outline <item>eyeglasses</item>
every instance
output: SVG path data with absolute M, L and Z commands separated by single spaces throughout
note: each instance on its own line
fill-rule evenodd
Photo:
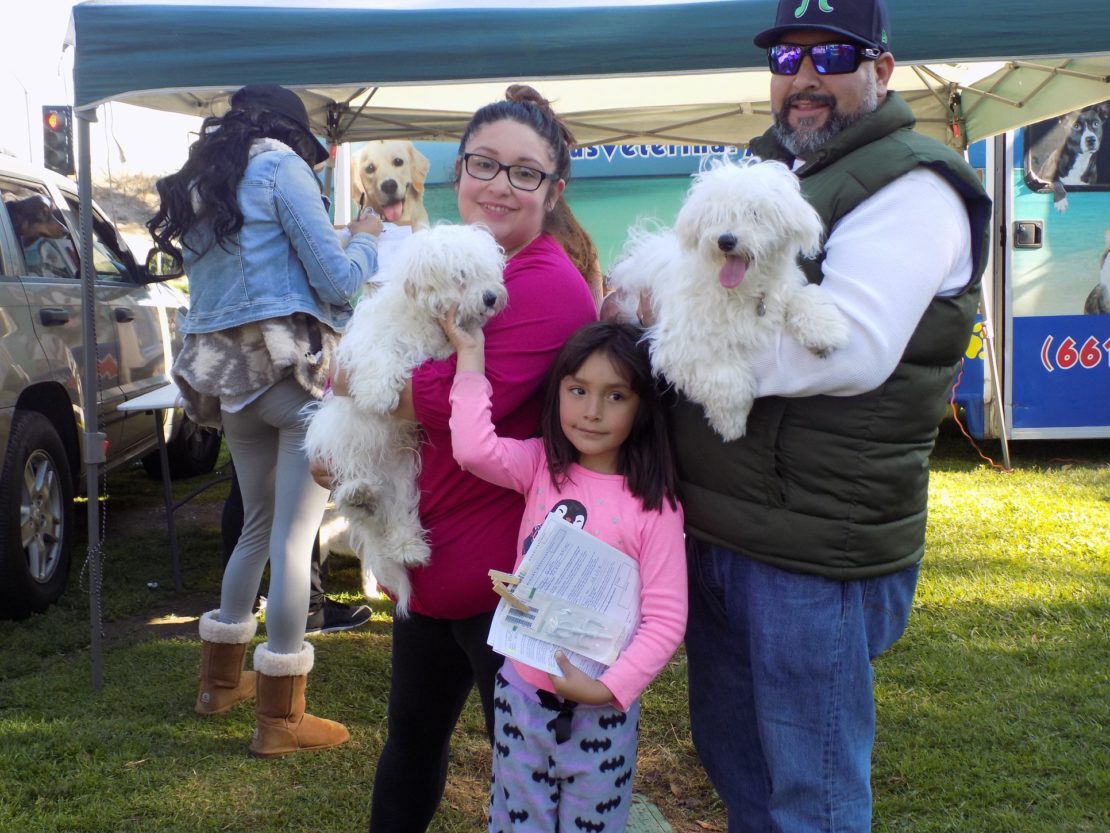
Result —
M 833 75 L 853 73 L 857 70 L 863 60 L 875 60 L 882 54 L 880 49 L 860 46 L 850 43 L 823 43 L 806 46 L 789 44 L 776 44 L 767 49 L 769 69 L 773 74 L 791 76 L 798 73 L 805 55 L 809 55 L 816 72 L 821 75 Z
M 545 179 L 556 177 L 553 174 L 523 165 L 505 165 L 492 158 L 474 153 L 464 153 L 463 157 L 466 173 L 476 179 L 487 181 L 493 180 L 502 170 L 506 171 L 510 185 L 519 190 L 531 192 L 537 190 Z

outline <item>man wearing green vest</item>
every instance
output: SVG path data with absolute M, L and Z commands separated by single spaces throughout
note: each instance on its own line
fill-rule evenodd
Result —
M 974 173 L 957 153 L 913 132 L 914 119 L 906 103 L 887 87 L 894 67 L 884 0 L 780 0 L 775 27 L 756 35 L 755 44 L 768 49 L 774 128 L 750 144 L 756 155 L 792 164 L 807 196 L 826 221 L 827 241 L 821 256 L 805 264 L 810 281 L 819 281 L 851 324 L 850 344 L 822 360 L 785 335 L 756 361 L 760 390 L 743 439 L 726 443 L 710 429 L 699 406 L 685 401 L 676 405 L 674 428 L 687 530 L 691 598 L 687 641 L 691 719 L 697 750 L 729 813 L 729 831 L 795 833 L 871 830 L 870 762 L 875 728 L 871 661 L 899 639 L 908 618 L 924 548 L 929 458 L 954 372 L 967 346 L 988 251 L 990 204 Z

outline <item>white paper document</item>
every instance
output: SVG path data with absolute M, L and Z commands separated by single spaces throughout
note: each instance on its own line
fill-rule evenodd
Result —
M 411 226 L 402 226 L 391 223 L 383 223 L 383 228 L 378 237 L 377 250 L 377 272 L 369 278 L 369 282 L 381 284 L 388 279 L 387 267 L 393 262 L 400 247 L 414 233 Z M 345 227 L 336 229 L 337 237 L 344 248 L 348 245 L 352 236 L 349 230 Z
M 413 233 L 412 227 L 407 225 L 402 226 L 387 222 L 383 224 L 383 229 L 378 239 L 377 258 L 378 273 L 384 276 L 395 257 L 396 253 L 400 247 Z
M 630 641 L 639 620 L 640 579 L 637 561 L 553 514 L 541 526 L 516 573 L 521 582 L 513 589 L 514 597 L 528 606 L 528 613 L 516 609 L 502 598 L 494 614 L 488 642 L 497 653 L 550 673 L 561 674 L 553 656 L 561 648 L 572 663 L 596 680 Z

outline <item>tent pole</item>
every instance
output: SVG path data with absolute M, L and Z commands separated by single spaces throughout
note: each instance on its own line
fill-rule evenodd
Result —
M 982 335 L 991 378 L 995 412 L 998 419 L 1003 466 L 1007 470 L 1011 469 L 1007 412 L 1003 396 L 1002 369 L 997 350 L 994 322 L 997 301 L 996 289 L 1002 290 L 1002 277 L 1006 274 L 1008 255 L 1005 225 L 999 226 L 996 220 L 992 240 L 994 256 L 992 260 L 992 273 L 989 279 L 983 281 L 980 308 L 982 316 Z M 1010 183 L 1004 172 L 1010 169 L 1006 164 L 999 165 L 998 161 L 1007 159 L 1008 151 L 1006 134 L 1000 134 L 992 140 L 993 191 L 991 195 L 995 206 L 1008 206 L 1008 191 Z M 994 215 L 1009 216 L 1009 210 L 1005 210 Z
M 1110 83 L 1110 75 L 1097 74 L 1075 70 L 1067 68 L 1068 60 L 1064 66 L 1056 67 L 1050 67 L 1043 64 L 1027 61 L 1017 60 L 1010 63 L 1015 67 L 1032 69 L 1052 74 L 1072 77 L 1104 83 Z
M 105 459 L 105 435 L 98 431 L 99 392 L 97 362 L 95 275 L 93 265 L 90 128 L 90 122 L 96 120 L 95 108 L 87 111 L 76 111 L 78 132 L 78 172 L 80 255 L 83 300 L 82 311 L 84 354 L 83 407 L 84 429 L 84 463 L 86 467 L 88 572 L 89 577 L 92 686 L 94 692 L 100 691 L 102 683 L 101 662 L 102 658 L 101 593 L 102 576 L 99 495 L 99 466 Z
M 992 383 L 992 393 L 998 415 L 1000 428 L 1000 445 L 1003 463 L 1003 467 L 1007 470 L 1011 469 L 1008 429 L 1004 406 L 1002 399 L 1002 389 L 1000 377 L 1001 368 L 998 359 L 994 332 L 992 308 L 994 303 L 993 290 L 990 286 L 990 281 L 984 281 L 980 310 L 982 317 L 981 333 Z

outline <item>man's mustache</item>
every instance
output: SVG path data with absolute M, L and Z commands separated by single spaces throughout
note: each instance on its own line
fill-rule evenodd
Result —
M 788 108 L 799 102 L 803 101 L 829 107 L 832 111 L 836 109 L 836 100 L 834 96 L 827 94 L 823 94 L 811 92 L 800 92 L 789 95 L 784 101 L 783 108 Z

